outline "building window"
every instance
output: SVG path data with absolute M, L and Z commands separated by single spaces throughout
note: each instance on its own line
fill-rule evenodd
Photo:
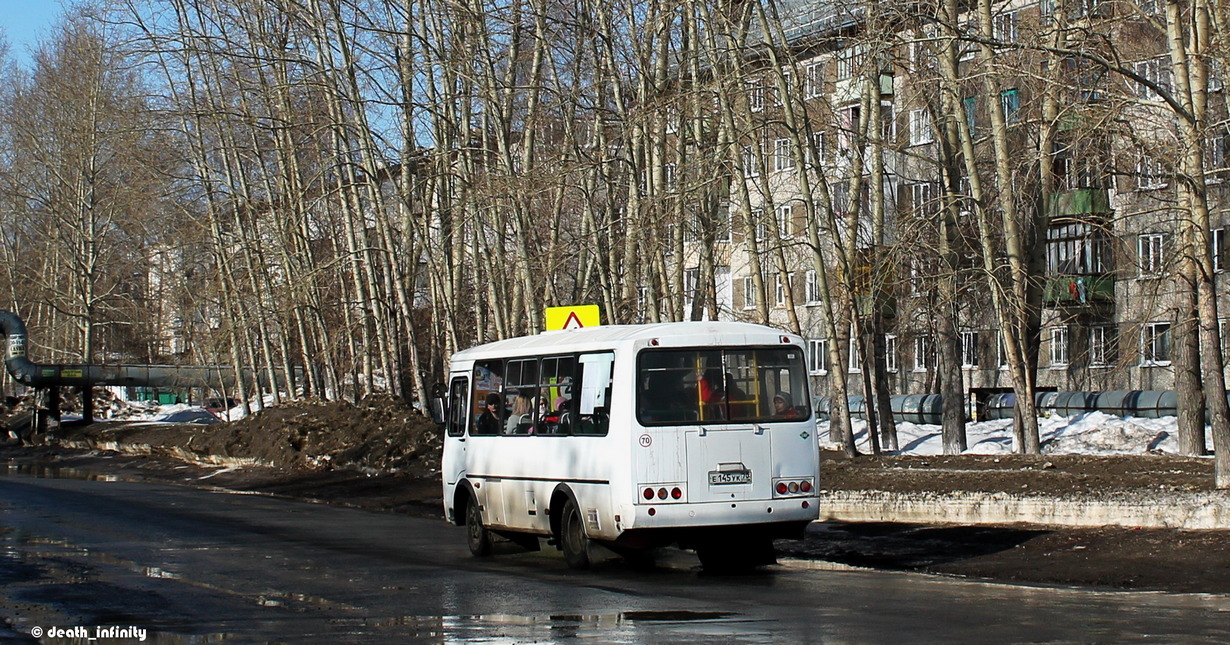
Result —
M 978 46 L 973 37 L 980 36 L 980 30 L 975 16 L 971 15 L 959 25 L 958 30 L 963 37 L 959 39 L 957 43 L 958 50 L 958 61 L 964 62 L 973 60 L 978 49 Z
M 1138 161 L 1136 169 L 1136 181 L 1138 190 L 1151 190 L 1165 187 L 1168 181 L 1163 164 L 1156 158 L 1146 154 L 1142 154 Z
M 1227 156 L 1228 132 L 1222 127 L 1217 129 L 1205 139 L 1204 162 L 1204 168 L 1207 182 L 1219 182 L 1224 178 L 1227 170 Z
M 933 142 L 933 135 L 930 112 L 926 109 L 914 109 L 909 112 L 910 136 L 910 145 L 921 145 Z
M 1103 0 L 1077 0 L 1073 3 L 1073 9 L 1074 17 L 1098 17 L 1102 16 L 1104 11 L 1103 6 Z
M 1115 327 L 1107 325 L 1100 325 L 1090 328 L 1090 347 L 1089 362 L 1092 367 L 1103 367 L 1112 365 L 1116 362 L 1117 348 Z
M 829 351 L 828 350 L 828 339 L 820 339 L 816 340 L 808 340 L 807 363 L 810 374 L 817 375 L 822 375 L 828 372 Z
M 787 239 L 793 237 L 793 207 L 789 204 L 780 205 L 776 208 L 778 235 L 783 239 Z
M 805 296 L 807 305 L 820 303 L 820 289 L 817 274 L 815 270 L 808 270 L 805 275 Z
M 1059 326 L 1051 328 L 1050 351 L 1050 363 L 1052 367 L 1062 367 L 1069 365 L 1069 353 L 1068 330 L 1068 326 Z
M 896 140 L 896 117 L 894 107 L 892 103 L 888 101 L 881 102 L 881 133 L 883 142 L 888 145 L 892 145 Z
M 931 340 L 929 336 L 916 336 L 914 340 L 914 371 L 919 372 L 927 371 L 933 365 L 933 358 Z
M 976 97 L 967 97 L 962 100 L 964 115 L 968 131 L 972 134 L 976 132 L 976 105 L 977 107 Z
M 885 368 L 887 372 L 894 373 L 898 371 L 897 356 L 897 337 L 894 335 L 888 335 L 884 336 L 885 350 L 884 354 Z
M 753 277 L 749 276 L 745 276 L 743 279 L 744 309 L 755 309 L 757 306 L 756 293 L 756 289 Z
M 729 204 L 723 204 L 718 207 L 716 215 L 716 222 L 715 241 L 722 242 L 731 242 L 733 231 L 732 211 Z
M 839 110 L 838 117 L 838 152 L 847 156 L 852 153 L 860 123 L 860 106 L 847 106 Z
M 865 54 L 865 45 L 860 43 L 841 50 L 838 55 L 837 62 L 836 76 L 837 80 L 845 80 L 854 77 L 858 72 Z
M 1138 76 L 1150 82 L 1164 91 L 1169 92 L 1171 88 L 1171 64 L 1168 56 L 1159 56 L 1134 63 L 1133 68 Z M 1151 87 L 1142 82 L 1136 81 L 1136 93 L 1139 98 L 1152 101 L 1161 101 L 1161 95 Z
M 745 177 L 757 177 L 760 173 L 760 166 L 758 157 L 756 147 L 751 145 L 745 145 L 742 149 L 742 166 Z
M 786 292 L 787 292 L 788 279 L 784 279 L 782 273 L 776 273 L 774 279 L 775 306 L 782 307 L 786 306 L 787 302 Z
M 1138 260 L 1140 271 L 1140 277 L 1150 277 L 1160 275 L 1164 268 L 1164 255 L 1165 235 L 1160 233 L 1151 233 L 1138 236 Z
M 848 354 L 848 373 L 861 373 L 861 354 L 859 350 L 859 339 L 852 333 L 849 339 Z
M 960 331 L 961 345 L 961 366 L 965 369 L 975 369 L 979 367 L 978 353 L 979 345 L 978 341 L 979 335 L 977 331 Z
M 822 164 L 827 157 L 826 144 L 826 134 L 822 131 L 817 131 L 812 133 L 811 138 L 811 145 L 808 151 L 808 158 L 811 163 L 815 165 Z
M 1004 43 L 1013 43 L 1017 41 L 1019 36 L 1018 25 L 1018 13 L 1014 11 L 996 15 L 993 19 L 993 38 Z
M 1210 231 L 1210 240 L 1213 268 L 1215 272 L 1221 272 L 1225 270 L 1224 263 L 1224 238 L 1225 228 L 1217 228 Z
M 831 204 L 834 214 L 840 216 L 844 216 L 848 214 L 850 210 L 850 198 L 849 191 L 850 187 L 848 183 L 844 181 L 840 181 L 835 183 L 831 184 Z
M 805 73 L 804 98 L 815 98 L 823 95 L 823 63 L 819 62 L 813 62 L 805 65 Z
M 1223 318 L 1218 320 L 1218 336 L 1220 340 L 1221 352 L 1223 363 L 1226 361 L 1228 352 L 1230 348 L 1230 339 L 1227 339 L 1226 332 L 1227 319 Z
M 747 82 L 746 86 L 749 108 L 751 112 L 758 112 L 763 111 L 765 104 L 765 89 L 762 81 L 758 79 L 756 80 Z
M 1137 0 L 1136 4 L 1140 11 L 1144 14 L 1152 16 L 1160 16 L 1162 4 L 1161 0 Z
M 755 240 L 760 241 L 767 239 L 768 235 L 768 227 L 765 222 L 764 212 L 763 209 L 757 208 L 751 211 L 751 216 L 753 224 Z
M 1003 330 L 999 330 L 997 333 L 997 361 L 1000 370 L 1004 370 L 1008 369 L 1008 352 Z
M 677 164 L 673 163 L 666 163 L 663 167 L 663 181 L 665 192 L 675 192 L 677 189 Z
M 785 92 L 791 93 L 794 91 L 793 84 L 793 74 L 788 68 L 782 71 L 782 82 L 781 87 L 785 88 Z M 784 99 L 783 93 L 778 87 L 774 87 L 770 93 L 775 107 L 782 107 Z
M 940 187 L 937 182 L 910 183 L 911 210 L 916 217 L 925 218 L 932 216 L 939 212 L 939 199 Z
M 794 169 L 795 165 L 792 153 L 789 139 L 785 138 L 774 139 L 773 168 L 774 172 L 780 172 Z
M 1170 347 L 1170 323 L 1148 323 L 1142 331 L 1141 358 L 1141 366 L 1162 366 L 1169 365 L 1171 360 Z
M 1106 231 L 1087 222 L 1055 225 L 1047 230 L 1046 259 L 1046 268 L 1048 276 L 1087 275 L 1098 275 L 1108 273 L 1111 268 L 1112 246 Z
M 1010 125 L 1018 123 L 1020 119 L 1020 111 L 1019 94 L 1017 89 L 1013 88 L 1001 92 L 1001 104 L 1006 124 Z

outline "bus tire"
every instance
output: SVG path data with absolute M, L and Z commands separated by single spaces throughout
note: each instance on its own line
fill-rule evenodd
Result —
M 468 546 L 473 556 L 484 557 L 491 555 L 493 549 L 491 533 L 482 525 L 481 510 L 476 496 L 471 491 L 466 508 L 466 525 Z
M 588 569 L 591 563 L 589 552 L 589 540 L 585 533 L 585 529 L 577 503 L 572 499 L 568 499 L 565 504 L 560 517 L 560 533 L 558 539 L 566 564 L 573 569 Z

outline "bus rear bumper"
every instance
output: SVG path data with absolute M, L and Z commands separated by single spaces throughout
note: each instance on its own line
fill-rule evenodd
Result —
M 698 528 L 740 525 L 763 525 L 808 523 L 819 519 L 819 496 L 811 497 L 798 497 L 764 500 L 674 504 L 638 504 L 624 510 L 632 511 L 621 518 L 620 527 L 623 531 L 646 529 L 677 529 L 694 527 Z

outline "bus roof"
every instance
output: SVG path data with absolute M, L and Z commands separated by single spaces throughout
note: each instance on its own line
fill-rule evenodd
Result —
M 796 335 L 769 327 L 750 323 L 711 321 L 690 321 L 632 325 L 610 325 L 563 331 L 550 331 L 530 336 L 517 337 L 476 346 L 454 354 L 452 358 L 454 362 L 486 357 L 511 356 L 521 354 L 545 354 L 613 348 L 626 342 L 657 339 L 665 346 L 693 346 L 744 344 L 764 345 L 781 343 L 784 335 L 792 342 L 801 343 L 802 339 Z

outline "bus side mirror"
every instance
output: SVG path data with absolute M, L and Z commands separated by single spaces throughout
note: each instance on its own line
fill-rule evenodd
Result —
M 434 422 L 438 425 L 442 425 L 446 424 L 447 412 L 443 386 L 437 383 L 432 389 L 432 395 L 429 400 L 429 404 L 430 414 Z

